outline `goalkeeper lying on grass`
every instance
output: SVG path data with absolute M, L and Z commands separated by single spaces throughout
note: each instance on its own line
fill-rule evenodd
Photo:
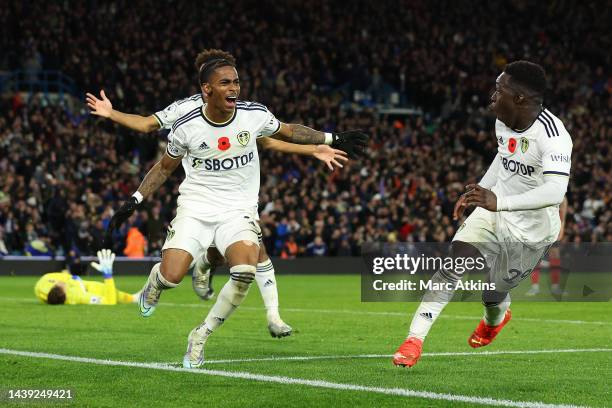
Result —
M 42 276 L 36 284 L 34 290 L 36 295 L 42 302 L 54 305 L 57 304 L 98 304 L 109 305 L 131 303 L 135 303 L 138 298 L 138 294 L 131 294 L 116 290 L 112 275 L 113 271 L 112 267 L 115 257 L 111 250 L 105 249 L 97 252 L 99 263 L 92 262 L 91 266 L 103 274 L 104 278 L 104 283 L 93 281 L 82 280 L 79 276 L 73 275 L 66 270 L 61 272 L 49 273 Z

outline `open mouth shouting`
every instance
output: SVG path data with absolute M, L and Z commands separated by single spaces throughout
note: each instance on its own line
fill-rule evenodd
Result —
M 237 96 L 227 96 L 225 99 L 227 105 L 231 108 L 235 108 L 237 99 Z

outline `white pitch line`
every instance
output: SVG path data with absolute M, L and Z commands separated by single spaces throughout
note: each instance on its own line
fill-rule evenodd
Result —
M 288 308 L 282 308 L 283 311 L 291 312 L 308 313 L 344 314 L 366 315 L 385 316 L 401 316 L 403 317 L 410 316 L 410 312 L 385 312 L 367 311 L 347 310 L 343 309 L 339 310 L 323 309 Z M 538 322 L 545 323 L 576 324 L 612 325 L 612 322 L 600 321 L 568 320 L 513 317 L 513 320 L 518 321 Z M 197 308 L 203 308 L 208 306 L 203 304 L 193 304 L 173 303 L 161 302 L 159 306 Z M 440 318 L 458 320 L 469 320 L 478 321 L 478 316 L 452 315 L 441 315 Z M 264 307 L 257 307 L 241 306 L 240 309 L 245 310 L 264 310 Z
M 412 313 L 406 312 L 382 312 L 366 311 L 344 310 L 315 309 L 283 308 L 281 309 L 285 311 L 300 312 L 331 313 L 353 314 L 362 315 L 378 315 L 401 316 L 408 316 Z M 587 324 L 610 325 L 612 322 L 598 321 L 570 320 L 548 319 L 531 318 L 513 317 L 513 320 L 520 321 L 525 321 L 549 323 Z M 443 314 L 438 317 L 447 319 L 468 320 L 478 321 L 479 317 L 477 316 L 453 315 L 445 315 Z
M 283 311 L 303 313 L 349 314 L 362 315 L 387 316 L 400 316 L 405 317 L 411 314 L 408 312 L 384 312 L 368 311 L 346 310 L 316 309 L 294 308 L 283 308 Z M 530 322 L 564 324 L 585 324 L 608 325 L 612 325 L 612 322 L 600 321 L 569 320 L 559 319 L 545 319 L 535 318 L 513 317 L 513 320 Z M 159 306 L 194 308 L 207 308 L 213 304 L 195 303 L 183 303 L 161 302 Z M 443 319 L 464 320 L 469 320 L 478 321 L 478 316 L 454 315 L 444 315 L 438 316 Z M 11 301 L 19 301 L 33 303 L 40 303 L 38 300 L 26 298 L 4 297 L 0 296 L 0 300 Z M 241 306 L 240 309 L 245 310 L 263 310 L 263 307 L 259 307 Z
M 228 359 L 206 360 L 204 364 L 239 363 L 259 362 L 274 361 L 300 361 L 346 359 L 362 359 L 385 358 L 391 358 L 393 355 L 381 354 L 360 354 L 358 355 L 326 355 L 304 356 L 292 356 L 251 358 L 239 359 Z M 481 356 L 504 355 L 544 354 L 565 353 L 602 352 L 612 352 L 612 348 L 591 348 L 589 349 L 577 349 L 523 350 L 495 351 L 465 352 L 439 352 L 423 353 L 422 356 L 429 357 L 454 356 Z M 161 363 L 164 364 L 176 364 L 176 362 Z
M 41 303 L 41 301 L 37 299 L 29 298 L 8 297 L 0 297 L 0 300 L 7 301 L 15 301 L 31 303 Z
M 280 376 L 265 375 L 246 372 L 238 372 L 204 369 L 190 369 L 154 363 L 145 363 L 108 360 L 35 352 L 23 351 L 0 348 L 0 354 L 84 363 L 100 365 L 140 368 L 205 375 L 289 385 L 297 385 L 345 391 L 358 391 L 389 395 L 447 401 L 471 403 L 492 406 L 532 408 L 584 408 L 576 405 L 560 405 L 534 401 L 519 401 L 472 396 L 397 388 L 376 387 L 342 383 L 337 383 L 321 380 L 313 380 Z

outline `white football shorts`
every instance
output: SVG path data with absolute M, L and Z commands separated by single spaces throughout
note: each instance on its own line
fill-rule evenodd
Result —
M 536 245 L 519 242 L 513 235 L 497 212 L 492 212 L 478 206 L 460 227 L 454 237 L 452 241 L 461 241 L 471 244 L 478 249 L 486 261 L 489 268 L 489 281 L 495 283 L 497 292 L 507 292 L 518 285 L 524 279 L 528 277 L 549 249 L 551 245 Z
M 256 207 L 255 210 L 254 217 L 257 223 L 259 224 L 260 222 L 260 218 L 258 210 L 258 207 Z M 261 230 L 260 233 L 260 240 L 258 244 L 261 246 L 262 244 L 262 239 Z M 214 242 L 210 245 L 210 247 L 215 248 L 216 246 Z
M 241 212 L 232 212 L 223 217 L 221 221 L 213 222 L 204 221 L 182 213 L 180 209 L 168 228 L 167 237 L 161 252 L 167 249 L 181 249 L 190 253 L 195 261 L 211 246 L 216 246 L 220 253 L 224 256 L 228 247 L 236 242 L 245 240 L 250 241 L 259 246 L 262 237 L 259 225 L 255 218 L 256 212 L 245 211 Z

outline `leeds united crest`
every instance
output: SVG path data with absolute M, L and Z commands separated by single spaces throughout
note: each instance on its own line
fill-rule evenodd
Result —
M 247 131 L 242 131 L 237 135 L 237 139 L 239 143 L 243 146 L 245 146 L 249 143 L 250 139 L 250 133 Z

